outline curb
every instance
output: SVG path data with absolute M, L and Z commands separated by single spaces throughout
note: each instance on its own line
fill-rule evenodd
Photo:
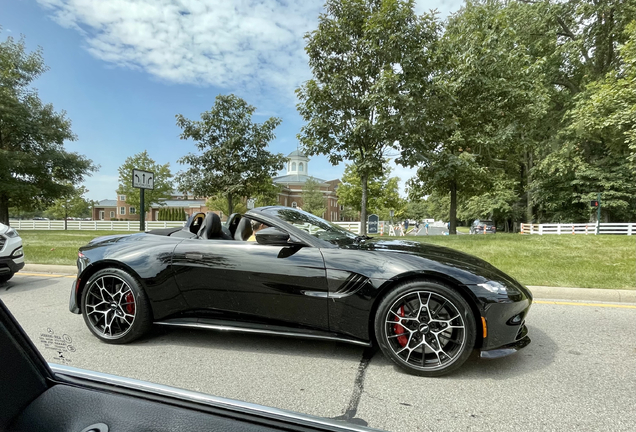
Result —
M 597 301 L 605 302 L 628 303 L 636 303 L 636 290 L 612 289 L 578 288 L 555 287 L 535 286 L 526 286 L 532 293 L 535 299 L 547 299 Z
M 532 293 L 535 299 L 557 300 L 593 301 L 623 303 L 636 303 L 636 290 L 615 289 L 575 288 L 536 286 L 526 286 Z M 26 264 L 23 271 L 28 272 L 55 274 L 73 275 L 77 274 L 77 266 L 60 265 Z
M 33 264 L 25 264 L 24 268 L 21 270 L 26 272 L 47 273 L 53 274 L 76 275 L 77 273 L 77 266 L 61 265 L 55 265 Z

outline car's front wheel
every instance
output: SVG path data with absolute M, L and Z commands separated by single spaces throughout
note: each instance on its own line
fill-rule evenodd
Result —
M 113 344 L 121 344 L 130 342 L 140 337 L 150 330 L 152 323 L 152 316 L 148 298 L 137 280 L 125 271 L 115 268 L 107 268 L 98 271 L 89 279 L 82 293 L 82 313 L 84 320 L 90 331 L 102 341 Z
M 475 319 L 469 306 L 463 298 L 450 287 L 435 281 L 418 281 L 404 283 L 394 288 L 381 302 L 377 310 L 375 320 L 375 334 L 380 348 L 386 356 L 399 366 L 410 373 L 423 376 L 440 376 L 451 372 L 460 367 L 468 358 L 474 346 L 476 331 Z

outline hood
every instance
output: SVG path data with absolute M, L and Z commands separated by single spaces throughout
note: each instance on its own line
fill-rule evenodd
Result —
M 496 268 L 484 260 L 475 256 L 446 247 L 413 241 L 401 240 L 381 240 L 373 238 L 357 245 L 361 250 L 384 251 L 389 251 L 415 254 L 425 258 L 440 262 L 450 261 L 454 263 L 459 262 L 466 263 L 482 267 L 495 269 Z
M 431 244 L 405 240 L 386 240 L 374 238 L 358 244 L 347 246 L 350 248 L 356 248 L 369 251 L 401 253 L 411 255 L 415 255 L 428 260 L 444 265 L 463 270 L 488 279 L 519 285 L 518 281 L 501 271 L 491 264 L 484 260 L 475 256 L 446 247 Z

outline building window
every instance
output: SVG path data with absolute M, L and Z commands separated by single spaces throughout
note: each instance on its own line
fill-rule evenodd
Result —
M 126 195 L 119 195 L 119 200 L 122 201 L 126 201 Z
M 136 214 L 136 208 L 131 206 L 129 209 L 129 214 L 134 215 L 132 214 Z
M 292 208 L 297 208 L 297 202 L 293 201 L 295 202 L 292 202 Z
M 340 210 L 343 211 L 344 209 L 344 205 L 340 205 Z
M 299 163 L 299 171 L 302 172 L 304 171 L 304 168 L 303 163 Z
M 287 206 L 288 204 L 287 197 L 285 197 L 284 200 L 284 205 Z
M 114 218 L 115 217 L 115 213 L 114 211 L 110 211 L 110 218 Z
M 294 161 L 292 164 L 292 171 L 296 171 L 296 164 Z
M 122 206 L 121 208 L 120 206 L 120 213 L 118 214 L 122 215 L 126 215 L 126 208 Z
M 104 213 L 106 212 L 102 211 L 99 211 L 99 218 L 100 220 L 104 220 Z
M 340 221 L 344 221 L 344 218 L 342 214 L 340 216 Z

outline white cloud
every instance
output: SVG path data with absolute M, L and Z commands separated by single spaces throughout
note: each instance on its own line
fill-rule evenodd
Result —
M 322 2 L 302 0 L 275 1 L 241 0 L 236 1 L 210 0 L 38 0 L 60 25 L 80 31 L 85 38 L 86 48 L 94 57 L 118 66 L 142 70 L 167 82 L 208 85 L 229 89 L 239 88 L 250 92 L 268 88 L 283 89 L 289 93 L 310 75 L 304 50 L 303 33 L 315 28 Z
M 227 90 L 263 93 L 271 88 L 285 99 L 293 99 L 293 90 L 310 76 L 304 45 L 303 34 L 316 28 L 318 15 L 322 10 L 324 0 L 37 0 L 61 26 L 78 30 L 85 39 L 86 49 L 96 58 L 121 67 L 142 70 L 166 82 L 216 86 Z M 418 13 L 438 7 L 445 16 L 452 9 L 456 9 L 462 0 L 420 0 L 415 7 Z

